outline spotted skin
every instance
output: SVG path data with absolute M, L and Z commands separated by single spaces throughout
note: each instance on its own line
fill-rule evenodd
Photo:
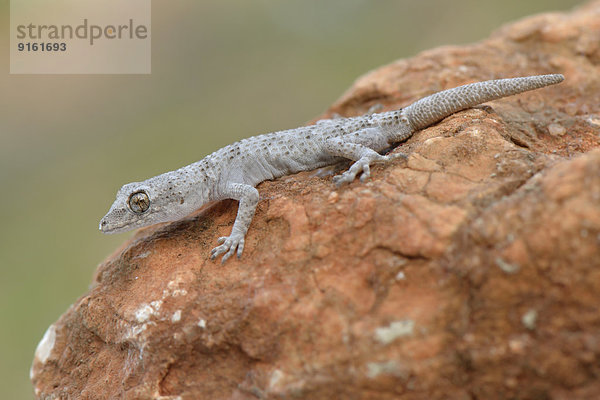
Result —
M 381 156 L 382 151 L 409 138 L 413 133 L 430 125 L 455 112 L 492 100 L 558 83 L 565 78 L 559 74 L 554 74 L 486 81 L 462 86 L 433 94 L 399 110 L 354 117 L 321 120 L 314 125 L 254 136 L 229 145 L 188 166 L 156 176 L 145 181 L 126 184 L 119 191 L 113 205 L 100 222 L 100 230 L 105 233 L 116 233 L 154 224 L 181 219 L 208 202 L 226 199 L 239 200 L 238 212 L 230 235 L 218 239 L 218 246 L 211 251 L 211 260 L 222 255 L 222 263 L 235 254 L 241 258 L 245 237 L 252 220 L 260 196 L 255 186 L 261 182 L 302 171 L 311 170 L 347 159 L 354 161 L 349 170 L 332 179 L 337 186 L 351 182 L 359 175 L 362 182 L 370 176 L 370 165 L 406 156 L 400 152 Z

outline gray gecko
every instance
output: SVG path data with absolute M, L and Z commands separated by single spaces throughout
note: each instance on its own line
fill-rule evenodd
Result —
M 370 165 L 406 156 L 402 153 L 384 155 L 380 153 L 407 139 L 415 132 L 429 126 L 458 111 L 489 101 L 558 83 L 565 79 L 561 74 L 535 76 L 493 80 L 470 84 L 439 92 L 417 101 L 403 109 L 355 117 L 322 120 L 313 125 L 254 136 L 229 145 L 188 166 L 150 178 L 144 181 L 126 184 L 119 190 L 112 206 L 100 222 L 99 229 L 105 233 L 116 233 L 163 222 L 179 220 L 208 202 L 226 199 L 239 200 L 238 212 L 230 235 L 218 239 L 218 246 L 211 251 L 211 260 L 223 254 L 222 264 L 237 251 L 238 259 L 242 255 L 246 234 L 252 221 L 259 198 L 256 187 L 260 182 L 299 172 L 334 164 L 344 159 L 355 161 L 347 171 L 334 177 L 333 181 L 337 186 L 352 182 L 359 173 L 361 182 L 370 176 Z

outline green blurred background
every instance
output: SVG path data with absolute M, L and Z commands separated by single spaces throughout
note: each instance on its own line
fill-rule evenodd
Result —
M 462 44 L 481 40 L 503 24 L 539 12 L 570 9 L 583 1 L 571 0 L 507 0 L 499 1 L 465 0 L 372 0 L 208 1 L 188 0 L 154 1 L 152 11 L 152 74 L 147 76 L 90 76 L 8 75 L 9 4 L 3 0 L 0 10 L 4 32 L 0 40 L 3 49 L 0 82 L 0 343 L 0 385 L 3 399 L 31 399 L 33 395 L 28 376 L 34 350 L 46 329 L 86 290 L 97 265 L 129 235 L 103 236 L 97 229 L 99 219 L 108 209 L 118 188 L 124 183 L 139 180 L 194 162 L 211 152 L 238 139 L 260 133 L 299 126 L 323 112 L 360 74 L 400 58 L 410 57 L 423 50 L 446 44 Z

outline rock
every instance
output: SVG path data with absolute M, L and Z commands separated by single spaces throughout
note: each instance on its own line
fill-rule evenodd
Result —
M 561 125 L 556 123 L 553 123 L 548 126 L 548 130 L 551 135 L 556 136 L 561 136 L 565 134 L 566 133 L 566 129 Z
M 207 258 L 218 237 L 230 232 L 237 208 L 234 201 L 222 201 L 176 223 L 141 230 L 97 268 L 92 287 L 47 332 L 37 349 L 31 372 L 37 398 L 102 399 L 256 399 L 302 398 L 319 399 L 587 399 L 600 397 L 600 124 L 593 124 L 600 114 L 600 50 L 600 2 L 593 2 L 569 14 L 543 14 L 504 27 L 487 40 L 471 46 L 440 48 L 388 65 L 360 78 L 327 114 L 358 115 L 378 101 L 387 109 L 400 107 L 436 91 L 479 80 L 544 73 L 563 73 L 567 80 L 560 85 L 512 97 L 460 112 L 418 133 L 401 146 L 410 156 L 408 162 L 397 161 L 372 168 L 372 179 L 336 189 L 324 172 L 307 172 L 260 184 L 261 199 L 241 260 L 230 260 L 224 267 Z

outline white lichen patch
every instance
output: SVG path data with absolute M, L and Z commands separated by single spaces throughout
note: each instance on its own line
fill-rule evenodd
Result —
M 512 264 L 505 261 L 502 258 L 498 257 L 495 260 L 496 265 L 503 271 L 508 274 L 513 274 L 519 271 L 521 267 L 517 264 Z
M 184 296 L 187 295 L 187 290 L 183 289 L 176 289 L 171 292 L 172 297 Z
M 385 375 L 402 376 L 402 378 L 405 374 L 398 362 L 394 360 L 383 362 L 373 362 L 367 364 L 367 377 L 371 379 L 375 378 L 380 375 L 384 374 Z
M 163 300 L 155 300 L 150 303 L 151 307 L 157 312 L 159 311 L 163 303 Z
M 146 304 L 142 304 L 142 306 L 135 311 L 135 315 L 137 322 L 142 323 L 146 322 L 156 311 L 155 310 L 151 305 Z
M 158 317 L 160 314 L 160 310 L 163 304 L 163 300 L 157 300 L 150 302 L 150 304 L 143 303 L 135 312 L 135 317 L 138 323 L 143 323 L 149 320 L 153 316 Z
M 179 284 L 183 283 L 183 279 L 179 277 L 178 276 L 175 280 L 169 281 L 167 285 L 167 289 L 163 290 L 163 298 L 170 296 L 174 297 L 183 296 L 187 295 L 187 290 L 185 289 L 179 289 Z
M 140 325 L 129 325 L 126 333 L 125 336 L 126 339 L 138 339 L 140 334 L 146 330 L 148 326 L 148 322 Z
M 521 321 L 522 323 L 525 327 L 526 328 L 530 330 L 534 330 L 536 327 L 537 315 L 537 311 L 533 309 L 530 309 L 522 316 Z
M 284 376 L 284 374 L 281 370 L 277 369 L 272 372 L 271 377 L 269 381 L 269 386 L 271 389 L 275 388 L 280 381 L 281 381 Z
M 471 127 L 473 128 L 466 130 L 468 131 L 464 133 L 466 134 L 474 137 L 478 137 L 482 135 L 482 134 L 481 130 L 475 127 Z
M 375 339 L 384 345 L 388 344 L 392 342 L 398 338 L 403 336 L 407 336 L 412 334 L 414 330 L 414 320 L 404 320 L 396 321 L 390 324 L 389 327 L 383 327 L 375 329 Z
M 56 338 L 56 330 L 54 325 L 50 325 L 46 331 L 43 337 L 39 343 L 35 351 L 35 358 L 43 364 L 46 362 L 50 355 L 55 344 Z
M 586 121 L 591 125 L 596 126 L 600 126 L 600 117 L 599 117 L 595 115 L 591 115 Z
M 204 319 L 200 319 L 197 325 L 201 328 L 204 329 L 206 328 L 206 321 Z
M 174 314 L 162 309 L 169 297 L 183 296 L 187 294 L 187 290 L 178 288 L 185 280 L 181 277 L 177 277 L 176 279 L 168 282 L 167 288 L 163 290 L 161 298 L 151 301 L 148 303 L 143 303 L 133 312 L 133 316 L 130 315 L 129 322 L 123 321 L 123 336 L 125 340 L 132 340 L 136 342 L 142 350 L 145 345 L 145 339 L 142 335 L 143 332 L 147 331 L 150 326 L 155 325 L 161 321 L 168 321 L 175 323 L 181 320 L 182 314 L 182 310 L 175 310 Z
M 177 288 L 181 282 L 181 279 L 177 279 L 177 278 L 167 283 L 167 289 L 172 290 L 177 289 Z
M 149 256 L 152 253 L 149 251 L 145 251 L 147 252 L 144 252 L 140 254 L 139 254 L 132 259 L 143 259 Z
M 175 323 L 180 321 L 181 319 L 181 310 L 178 310 L 174 312 L 171 318 L 171 322 Z

